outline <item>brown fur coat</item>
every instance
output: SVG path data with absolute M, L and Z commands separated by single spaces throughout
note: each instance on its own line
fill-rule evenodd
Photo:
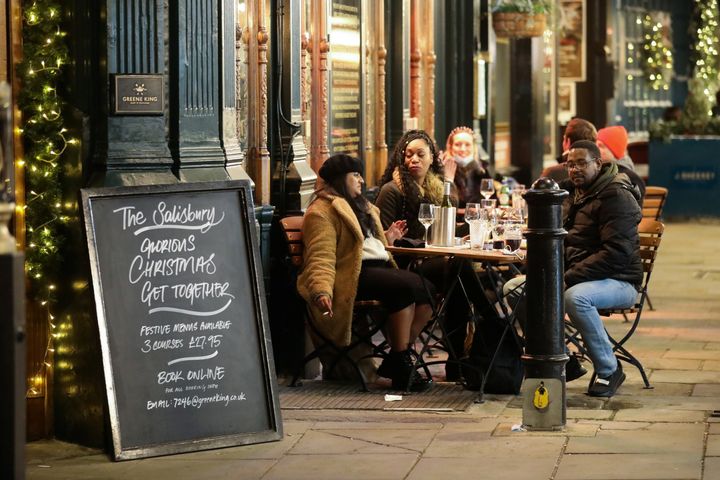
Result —
M 304 263 L 297 282 L 298 291 L 308 304 L 312 314 L 314 323 L 322 333 L 326 337 L 338 346 L 348 345 L 351 340 L 351 327 L 353 315 L 353 305 L 355 300 L 362 261 L 362 249 L 364 238 L 357 218 L 347 201 L 326 191 L 321 191 L 305 213 L 303 225 Z M 330 318 L 326 316 L 315 306 L 314 300 L 322 294 L 331 295 L 334 316 Z M 387 245 L 377 208 L 371 205 L 371 215 L 380 233 L 378 237 L 384 245 Z

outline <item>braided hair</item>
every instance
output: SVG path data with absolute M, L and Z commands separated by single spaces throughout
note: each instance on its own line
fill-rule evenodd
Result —
M 393 182 L 393 175 L 396 169 L 399 171 L 403 195 L 403 207 L 402 212 L 403 218 L 409 221 L 416 220 L 420 204 L 423 198 L 421 194 L 418 186 L 405 165 L 405 152 L 407 147 L 413 140 L 420 139 L 427 144 L 432 156 L 432 162 L 428 171 L 438 175 L 442 180 L 443 176 L 443 166 L 440 160 L 438 149 L 433 139 L 423 130 L 417 130 L 413 129 L 408 131 L 403 134 L 396 144 L 384 173 L 380 182 L 381 186 L 389 182 Z M 436 203 L 440 199 L 432 199 L 432 203 Z

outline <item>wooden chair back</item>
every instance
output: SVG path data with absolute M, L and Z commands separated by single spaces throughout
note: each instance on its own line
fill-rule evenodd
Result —
M 301 268 L 303 261 L 303 239 L 302 234 L 303 216 L 291 216 L 280 219 L 280 223 L 288 248 L 288 259 L 295 268 Z
M 642 215 L 644 219 L 649 219 L 658 220 L 661 218 L 662 212 L 668 193 L 668 189 L 663 187 L 651 186 L 647 186 L 642 208 Z
M 665 227 L 661 221 L 653 219 L 643 218 L 638 226 L 638 231 L 640 242 L 640 255 L 642 262 L 644 275 L 643 290 L 645 290 L 649 281 L 649 277 L 653 269 L 659 247 Z

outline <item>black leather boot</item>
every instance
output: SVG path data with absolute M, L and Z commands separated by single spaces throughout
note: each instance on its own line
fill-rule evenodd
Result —
M 392 380 L 392 387 L 397 390 L 419 392 L 427 390 L 430 386 L 433 380 L 422 377 L 416 370 L 415 353 L 410 349 L 403 351 L 391 351 L 378 370 L 378 374 Z

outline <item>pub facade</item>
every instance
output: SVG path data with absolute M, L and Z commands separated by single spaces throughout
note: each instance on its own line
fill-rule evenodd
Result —
M 79 202 L 79 188 L 168 184 L 243 179 L 252 180 L 277 368 L 280 372 L 302 355 L 302 306 L 286 300 L 293 293 L 291 280 L 283 276 L 283 247 L 277 239 L 277 219 L 306 208 L 315 189 L 318 169 L 329 154 L 348 153 L 363 160 L 367 188 L 376 187 L 397 139 L 409 128 L 425 129 L 443 150 L 448 133 L 459 124 L 475 131 L 476 149 L 497 175 L 511 175 L 528 186 L 559 153 L 563 124 L 576 114 L 599 125 L 622 123 L 640 138 L 663 108 L 681 102 L 687 92 L 688 48 L 679 35 L 669 39 L 679 54 L 669 89 L 637 99 L 633 79 L 643 75 L 627 63 L 633 18 L 640 18 L 641 1 L 555 0 L 539 36 L 496 35 L 492 11 L 497 2 L 488 0 L 112 0 L 75 0 L 36 2 L 9 0 L 3 3 L 2 79 L 12 84 L 14 103 L 11 174 L 5 171 L 17 210 L 11 226 L 21 252 L 39 248 L 31 236 L 40 226 L 25 207 L 44 198 L 28 177 L 29 163 L 22 160 L 34 140 L 22 134 L 29 115 L 20 99 L 28 69 L 48 68 L 45 64 L 33 67 L 29 39 L 40 23 L 59 17 L 56 40 L 66 45 L 52 88 L 61 99 L 64 145 L 58 163 L 58 246 L 49 256 L 51 280 L 29 280 L 26 327 L 28 440 L 51 436 L 92 446 L 104 446 L 107 439 L 105 389 L 86 245 Z M 671 15 L 677 25 L 687 25 L 693 2 L 652 1 L 651 9 Z

